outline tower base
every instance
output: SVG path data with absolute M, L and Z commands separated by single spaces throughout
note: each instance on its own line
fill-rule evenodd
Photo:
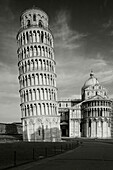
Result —
M 23 129 L 23 140 L 26 141 L 35 142 L 33 141 L 39 142 L 43 141 L 48 142 L 57 142 L 61 140 L 60 122 L 60 117 L 58 116 L 48 116 L 50 117 L 43 116 L 39 116 L 34 118 L 30 117 L 31 118 L 24 118 L 22 119 Z

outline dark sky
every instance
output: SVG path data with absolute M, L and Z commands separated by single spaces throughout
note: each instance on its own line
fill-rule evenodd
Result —
M 52 30 L 54 36 L 55 52 L 55 58 L 57 63 L 56 68 L 57 76 L 58 98 L 76 98 L 80 97 L 81 88 L 86 80 L 88 80 L 91 69 L 93 70 L 101 85 L 108 89 L 108 93 L 110 97 L 113 97 L 113 1 L 107 0 L 76 0 L 72 1 L 66 0 L 12 0 L 0 0 L 0 74 L 0 107 L 1 109 L 0 114 L 1 122 L 7 122 L 20 121 L 21 114 L 19 104 L 20 104 L 19 91 L 18 77 L 17 54 L 16 55 L 17 48 L 16 39 L 16 35 L 20 27 L 20 16 L 23 11 L 34 6 L 38 7 L 45 11 L 48 14 L 49 18 L 50 29 Z

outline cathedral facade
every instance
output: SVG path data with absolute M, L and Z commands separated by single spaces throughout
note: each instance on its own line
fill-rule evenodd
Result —
M 61 133 L 62 137 L 73 137 L 71 138 L 78 137 L 97 138 L 111 138 L 112 118 L 112 101 L 108 98 L 107 91 L 104 87 L 103 88 L 95 77 L 93 72 L 91 72 L 89 78 L 85 83 L 81 90 L 81 100 L 73 100 L 75 99 L 68 100 L 70 99 L 64 100 L 59 100 L 59 112 L 61 116 L 61 124 L 60 122 L 61 129 Z

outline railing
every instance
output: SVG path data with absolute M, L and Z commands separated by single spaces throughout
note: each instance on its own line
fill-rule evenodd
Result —
M 69 150 L 75 149 L 75 148 L 79 146 L 79 142 L 75 141 L 76 142 L 52 142 L 24 142 L 8 143 L 4 143 L 0 144 L 0 169 L 4 169 L 13 167 L 17 166 L 34 161 L 38 161 L 38 160 L 53 156 L 59 154 L 60 154 Z

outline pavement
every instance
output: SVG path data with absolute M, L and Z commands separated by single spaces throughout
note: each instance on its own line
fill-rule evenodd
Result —
M 83 144 L 77 148 L 73 150 L 51 157 L 34 162 L 20 166 L 13 168 L 10 169 L 15 170 L 113 170 L 113 144 L 92 142 L 83 142 Z

